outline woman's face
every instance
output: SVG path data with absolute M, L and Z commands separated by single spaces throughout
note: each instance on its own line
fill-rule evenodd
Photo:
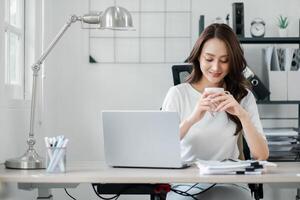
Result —
M 202 79 L 210 84 L 215 85 L 220 85 L 223 81 L 224 77 L 229 73 L 229 58 L 225 44 L 222 40 L 215 38 L 212 39 L 208 40 L 204 45 L 199 59 L 200 65 L 201 70 L 203 74 Z

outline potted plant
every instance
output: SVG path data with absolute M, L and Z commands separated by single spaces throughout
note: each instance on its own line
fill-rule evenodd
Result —
M 281 37 L 287 37 L 287 29 L 289 22 L 288 23 L 288 18 L 284 16 L 280 15 L 278 18 L 279 35 Z

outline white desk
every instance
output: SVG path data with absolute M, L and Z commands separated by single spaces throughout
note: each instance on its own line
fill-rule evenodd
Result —
M 15 170 L 5 169 L 4 165 L 0 165 L 0 181 L 5 182 L 15 182 L 20 184 L 22 189 L 26 189 L 26 187 L 45 188 L 45 183 L 48 188 L 55 188 L 55 184 L 61 187 L 69 184 L 72 187 L 76 187 L 76 184 L 85 183 L 168 183 L 249 183 L 261 183 L 284 184 L 291 185 L 296 188 L 300 187 L 300 163 L 296 162 L 291 162 L 287 163 L 281 162 L 277 163 L 279 167 L 272 167 L 268 168 L 268 173 L 260 175 L 200 175 L 198 169 L 194 166 L 184 169 L 152 169 L 130 168 L 111 168 L 100 162 L 79 162 L 75 163 L 71 163 L 67 168 L 67 173 L 63 174 L 50 174 L 45 172 L 45 170 Z

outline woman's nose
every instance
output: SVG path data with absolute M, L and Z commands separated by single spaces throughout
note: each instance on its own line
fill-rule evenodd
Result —
M 219 69 L 219 65 L 220 65 L 219 61 L 215 61 L 214 63 L 213 61 L 211 68 L 215 71 L 217 71 Z

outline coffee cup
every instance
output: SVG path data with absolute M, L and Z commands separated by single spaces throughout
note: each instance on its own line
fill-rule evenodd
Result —
M 218 87 L 208 87 L 204 89 L 204 92 L 211 93 L 211 94 L 216 93 L 223 93 L 224 92 L 224 88 Z M 215 116 L 216 112 L 210 111 L 212 112 L 210 112 L 213 117 Z M 217 104 L 213 104 L 216 106 L 217 106 Z
M 224 92 L 224 88 L 218 87 L 208 87 L 204 89 L 205 92 L 212 93 L 220 93 Z

